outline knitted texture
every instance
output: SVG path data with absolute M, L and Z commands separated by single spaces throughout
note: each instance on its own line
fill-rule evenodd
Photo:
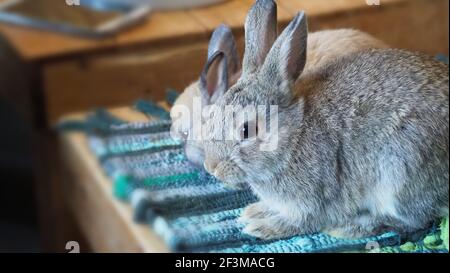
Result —
M 442 222 L 440 226 L 441 230 L 441 238 L 446 249 L 449 251 L 449 216 L 442 221 Z
M 251 252 L 255 253 L 268 252 L 345 252 L 366 251 L 374 247 L 378 247 L 373 251 L 396 252 L 444 252 L 448 251 L 443 244 L 436 243 L 430 248 L 403 246 L 399 235 L 392 232 L 372 237 L 353 240 L 335 238 L 322 233 L 304 235 L 280 240 L 264 241 L 242 233 L 243 225 L 236 221 L 245 206 L 257 201 L 257 197 L 248 189 L 231 189 L 203 170 L 195 167 L 189 163 L 185 156 L 182 143 L 171 138 L 169 133 L 171 122 L 168 114 L 165 110 L 153 103 L 145 101 L 139 101 L 135 108 L 152 118 L 149 122 L 127 123 L 112 116 L 103 110 L 99 110 L 90 115 L 84 122 L 67 122 L 59 127 L 65 129 L 82 129 L 87 132 L 89 146 L 98 159 L 105 173 L 110 177 L 113 184 L 113 194 L 119 199 L 132 205 L 134 213 L 134 220 L 140 223 L 147 224 L 162 237 L 173 252 L 225 252 L 236 253 Z M 430 236 L 440 236 L 440 229 L 431 229 L 425 240 L 431 241 Z M 174 96 L 173 90 L 168 99 L 168 103 L 173 102 Z
M 381 248 L 381 252 L 386 253 L 430 253 L 437 252 L 448 253 L 449 249 L 448 246 L 449 242 L 448 237 L 449 231 L 448 222 L 449 218 L 447 217 L 441 220 L 441 222 L 439 226 L 431 228 L 429 232 L 424 236 L 424 238 L 415 242 L 407 242 L 402 244 L 398 246 L 388 246 Z

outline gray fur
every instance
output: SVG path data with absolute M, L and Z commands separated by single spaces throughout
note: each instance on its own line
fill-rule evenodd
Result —
M 234 37 L 231 30 L 228 26 L 222 24 L 215 29 L 210 40 L 208 48 L 208 58 L 200 77 L 200 86 L 199 86 L 202 98 L 203 104 L 206 105 L 213 103 L 219 97 L 228 89 L 229 81 L 229 77 L 240 71 L 240 63 Z
M 208 54 L 208 60 L 200 77 L 199 84 L 199 89 L 204 107 L 214 103 L 220 98 L 230 85 L 234 84 L 240 73 L 240 63 L 234 37 L 230 28 L 225 25 L 220 25 L 213 33 L 209 43 Z M 255 30 L 250 35 L 246 35 L 246 41 L 253 41 L 257 42 L 258 46 L 245 48 L 246 53 L 243 61 L 252 63 L 247 63 L 246 67 L 261 65 L 270 49 L 277 36 L 277 7 L 274 1 L 270 0 L 257 0 L 250 10 L 246 20 L 246 28 Z M 203 165 L 204 155 L 201 142 L 194 140 L 187 140 L 185 146 L 185 150 L 188 157 L 195 165 Z M 246 42 L 246 46 L 254 43 Z M 223 56 L 219 55 L 219 51 L 223 53 Z M 253 62 L 256 58 L 259 62 Z M 223 69 L 227 66 L 227 70 Z M 246 72 L 250 72 L 248 68 Z
M 200 88 L 202 97 L 202 101 L 204 105 L 208 105 L 214 103 L 219 97 L 223 95 L 228 88 L 228 80 L 229 74 L 227 70 L 227 60 L 226 56 L 223 52 L 219 51 L 214 54 L 210 56 L 200 77 Z
M 305 67 L 306 61 L 306 52 L 308 33 L 308 28 L 306 16 L 303 12 L 299 12 L 292 22 L 283 32 L 280 39 L 277 39 L 277 43 L 272 48 L 267 58 L 269 59 L 262 68 L 265 69 L 272 69 L 270 65 L 275 64 L 278 70 L 278 74 L 287 78 L 281 79 L 293 84 Z M 263 71 L 262 74 L 265 74 L 269 72 Z
M 247 208 L 240 219 L 247 224 L 244 232 L 266 239 L 287 237 L 292 235 L 325 231 L 348 237 L 358 237 L 372 235 L 388 229 L 406 233 L 426 228 L 431 222 L 443 216 L 448 216 L 449 168 L 449 87 L 448 66 L 422 54 L 392 49 L 380 49 L 368 50 L 340 58 L 326 66 L 314 71 L 309 71 L 300 76 L 295 85 L 289 82 L 296 72 L 276 69 L 290 57 L 278 51 L 291 35 L 307 35 L 288 32 L 294 21 L 276 42 L 261 70 L 242 78 L 217 101 L 217 106 L 234 105 L 267 105 L 274 104 L 279 106 L 279 117 L 278 148 L 273 151 L 260 151 L 258 147 L 260 140 L 255 138 L 242 141 L 207 141 L 203 143 L 208 170 L 224 182 L 229 184 L 248 183 L 261 201 Z M 211 122 L 206 123 L 209 133 L 224 126 L 223 116 L 213 116 Z M 245 58 L 255 58 L 247 50 Z M 248 60 L 243 64 L 252 66 L 255 62 Z M 302 52 L 305 48 L 296 48 L 296 52 Z M 247 49 L 257 45 L 246 45 Z
M 232 76 L 240 71 L 240 62 L 237 51 L 235 39 L 230 28 L 225 25 L 220 25 L 213 33 L 208 46 L 208 56 L 207 61 L 198 81 L 198 89 L 204 106 L 212 104 L 227 90 L 230 84 L 234 84 Z M 181 139 L 185 139 L 185 151 L 188 158 L 194 165 L 203 166 L 204 158 L 204 152 L 201 143 L 192 139 L 192 125 L 189 125 L 187 130 L 186 127 L 172 128 L 172 131 Z
M 240 61 L 239 56 L 237 50 L 235 39 L 231 30 L 227 25 L 222 24 L 214 30 L 209 42 L 208 49 L 208 60 L 217 52 L 223 52 L 227 56 L 228 62 L 228 73 L 237 73 L 240 69 Z
M 277 37 L 277 6 L 273 0 L 257 0 L 250 10 L 246 19 L 245 26 L 246 32 L 245 33 L 245 51 L 243 63 L 243 77 L 253 73 L 260 67 L 267 55 Z M 252 29 L 252 31 L 246 31 Z

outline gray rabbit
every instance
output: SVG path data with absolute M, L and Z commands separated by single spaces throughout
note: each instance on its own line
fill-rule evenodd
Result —
M 188 86 L 175 102 L 170 112 L 171 117 L 174 122 L 171 129 L 172 137 L 185 140 L 185 150 L 187 158 L 195 165 L 203 168 L 204 156 L 203 149 L 200 142 L 194 140 L 192 129 L 194 121 L 190 119 L 193 112 L 193 104 L 194 98 L 199 98 L 203 106 L 214 104 L 217 99 L 232 85 L 237 82 L 240 75 L 241 66 L 237 51 L 235 39 L 230 28 L 225 25 L 221 25 L 215 29 L 209 42 L 207 61 L 201 74 L 199 79 Z M 190 112 L 185 114 L 179 112 L 179 106 L 184 106 Z
M 351 238 L 373 235 L 388 230 L 409 233 L 424 229 L 433 221 L 448 214 L 449 170 L 449 86 L 448 67 L 423 54 L 391 49 L 373 49 L 344 56 L 319 69 L 302 73 L 306 62 L 308 29 L 305 13 L 299 13 L 271 46 L 271 37 L 266 36 L 260 15 L 272 1 L 259 0 L 251 10 L 245 25 L 246 42 L 242 74 L 238 82 L 216 101 L 216 106 L 223 109 L 227 105 L 243 106 L 278 105 L 278 132 L 269 132 L 265 139 L 247 132 L 252 121 L 231 125 L 222 116 L 212 111 L 209 121 L 205 123 L 207 133 L 233 129 L 242 139 L 203 141 L 207 171 L 229 185 L 247 183 L 261 200 L 247 207 L 240 218 L 246 225 L 244 232 L 265 239 L 285 238 L 294 235 L 324 231 L 336 236 Z M 276 134 L 278 141 L 277 149 L 262 152 L 259 146 Z
M 185 149 L 187 158 L 196 165 L 203 166 L 204 160 L 204 154 L 201 141 L 197 141 L 193 134 L 193 120 L 176 120 L 181 118 L 178 112 L 178 106 L 185 106 L 193 114 L 193 98 L 200 98 L 203 106 L 213 104 L 228 88 L 236 83 L 241 74 L 241 66 L 235 40 L 230 28 L 225 25 L 220 25 L 213 33 L 208 46 L 208 58 L 200 78 L 188 86 L 175 102 L 170 114 L 174 122 L 172 129 L 173 137 L 185 140 Z M 308 71 L 319 68 L 341 56 L 372 48 L 388 48 L 386 44 L 367 33 L 352 29 L 335 29 L 331 30 L 324 30 L 308 34 L 307 47 L 308 45 L 307 60 L 304 71 Z M 271 40 L 267 45 L 269 50 L 277 36 L 277 6 L 275 2 L 271 1 L 264 5 L 268 6 L 258 14 L 252 13 L 248 16 L 258 16 L 264 31 L 264 37 Z M 262 4 L 257 1 L 256 5 Z

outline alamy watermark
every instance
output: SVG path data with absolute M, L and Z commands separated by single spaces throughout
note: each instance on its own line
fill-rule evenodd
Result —
M 69 6 L 80 6 L 80 1 L 82 0 L 65 0 L 66 4 Z
M 173 117 L 173 123 L 171 131 L 171 137 L 188 141 L 253 141 L 257 142 L 260 151 L 272 151 L 276 149 L 278 145 L 278 105 L 252 105 L 248 106 L 232 105 L 221 106 L 213 105 L 202 107 L 201 99 L 195 96 L 193 99 L 192 109 L 184 105 L 175 105 L 171 110 Z
M 379 6 L 381 4 L 380 1 L 381 0 L 365 0 L 367 5 L 372 6 Z
M 365 248 L 368 252 L 373 253 L 380 253 L 380 246 L 378 242 L 374 241 L 370 241 L 366 244 Z
M 80 253 L 80 246 L 78 242 L 76 241 L 68 241 L 65 246 L 65 249 L 68 250 L 68 253 Z

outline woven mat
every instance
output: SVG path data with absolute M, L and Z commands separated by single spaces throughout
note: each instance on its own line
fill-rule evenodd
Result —
M 245 206 L 258 200 L 250 190 L 236 190 L 227 188 L 219 181 L 201 169 L 196 168 L 187 161 L 183 149 L 183 143 L 170 138 L 169 131 L 171 123 L 167 112 L 155 104 L 147 101 L 139 101 L 134 108 L 143 112 L 151 118 L 149 122 L 129 123 L 119 120 L 103 110 L 98 110 L 93 113 L 83 122 L 67 122 L 61 125 L 61 129 L 82 129 L 87 133 L 90 147 L 113 184 L 114 194 L 120 200 L 131 203 L 134 210 L 134 221 L 148 225 L 163 238 L 173 252 L 227 252 L 234 253 L 251 252 L 255 253 L 268 252 L 295 253 L 314 252 L 364 252 L 371 249 L 375 252 L 448 252 L 441 240 L 440 225 L 433 227 L 417 242 L 401 242 L 399 235 L 392 232 L 357 240 L 338 239 L 322 233 L 304 235 L 273 241 L 264 241 L 242 233 L 243 225 L 237 222 L 237 218 Z M 168 92 L 168 104 L 172 103 L 176 96 L 174 92 Z

